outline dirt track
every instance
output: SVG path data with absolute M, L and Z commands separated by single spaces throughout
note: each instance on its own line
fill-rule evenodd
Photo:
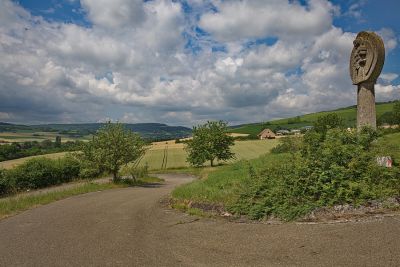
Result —
M 200 219 L 163 208 L 158 201 L 177 185 L 190 181 L 191 177 L 180 175 L 163 175 L 167 181 L 166 185 L 143 188 L 125 188 L 87 194 L 73 197 L 31 210 L 0 221 L 0 266 L 400 266 L 400 216 L 355 223 L 306 225 L 291 223 L 279 225 L 251 224 L 230 223 L 224 220 Z

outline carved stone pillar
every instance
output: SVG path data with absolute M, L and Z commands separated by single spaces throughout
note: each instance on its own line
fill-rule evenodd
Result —
M 358 86 L 357 95 L 357 129 L 359 130 L 364 126 L 369 126 L 376 129 L 375 93 L 374 86 L 382 70 L 385 57 L 385 53 L 384 44 L 381 38 L 376 34 L 372 32 L 366 32 L 364 31 L 359 33 L 353 43 L 354 45 L 350 59 L 350 74 L 353 84 Z

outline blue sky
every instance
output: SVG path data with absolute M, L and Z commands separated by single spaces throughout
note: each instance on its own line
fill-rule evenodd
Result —
M 400 2 L 393 0 L 331 0 L 288 1 L 278 0 L 249 0 L 245 1 L 197 0 L 168 1 L 114 0 L 15 1 L 1 0 L 0 5 L 0 78 L 0 121 L 24 123 L 69 122 L 92 122 L 112 119 L 127 122 L 160 122 L 190 126 L 207 120 L 222 119 L 234 124 L 263 121 L 356 104 L 355 87 L 351 84 L 348 72 L 348 59 L 356 33 L 363 30 L 375 31 L 384 38 L 386 49 L 386 63 L 376 88 L 377 101 L 387 101 L 400 98 L 400 78 L 399 47 L 400 21 L 396 11 L 400 10 Z

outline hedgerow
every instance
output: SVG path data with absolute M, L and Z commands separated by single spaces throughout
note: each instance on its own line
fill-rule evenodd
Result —
M 52 159 L 41 157 L 30 159 L 14 168 L 9 170 L 0 170 L 0 195 L 8 194 L 14 192 L 30 189 L 36 189 L 72 181 L 74 179 L 78 178 L 81 168 L 80 162 L 75 158 L 71 156 L 66 156 L 59 159 Z

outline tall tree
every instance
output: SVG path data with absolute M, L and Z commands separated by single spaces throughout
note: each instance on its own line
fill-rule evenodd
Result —
M 142 156 L 146 149 L 145 144 L 139 135 L 129 130 L 126 130 L 121 123 L 113 123 L 109 122 L 103 127 L 97 131 L 92 140 L 86 144 L 84 150 L 83 148 L 84 157 L 95 164 L 101 169 L 109 172 L 113 174 L 113 180 L 118 181 L 118 173 L 122 165 L 135 161 Z
M 194 126 L 192 131 L 193 139 L 187 142 L 186 150 L 188 153 L 187 161 L 192 165 L 197 166 L 202 166 L 206 161 L 210 161 L 212 167 L 213 166 L 215 160 L 225 161 L 234 158 L 234 153 L 232 153 L 230 147 L 234 144 L 234 140 L 232 136 L 227 135 L 227 123 L 222 121 L 208 121 L 207 123 L 202 125 Z

